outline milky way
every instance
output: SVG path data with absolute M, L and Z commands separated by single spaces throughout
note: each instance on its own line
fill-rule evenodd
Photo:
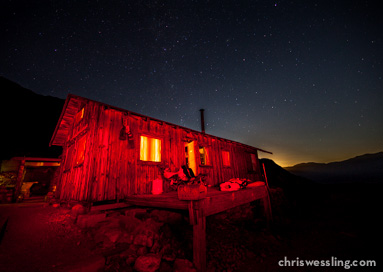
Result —
M 204 107 L 207 133 L 238 141 L 274 152 L 269 157 L 284 166 L 306 161 L 327 162 L 383 150 L 382 29 L 383 21 L 377 5 L 378 1 L 133 1 L 49 1 L 3 1 L 1 14 L 0 74 L 37 93 L 64 98 L 71 93 L 184 126 L 199 130 L 199 109 Z

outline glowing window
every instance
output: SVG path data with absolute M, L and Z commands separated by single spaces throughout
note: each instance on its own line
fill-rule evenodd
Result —
M 159 139 L 144 136 L 140 136 L 140 160 L 145 161 L 161 162 L 161 140 Z
M 75 125 L 77 124 L 83 119 L 84 115 L 84 108 L 85 110 L 84 106 L 75 116 Z
M 251 154 L 251 160 L 252 166 L 252 170 L 255 171 L 257 170 L 257 159 L 255 154 Z
M 230 153 L 227 151 L 222 151 L 222 155 L 223 163 L 224 166 L 230 166 Z
M 86 141 L 86 137 L 84 136 L 78 141 L 77 146 L 77 152 L 76 161 L 76 165 L 79 165 L 83 163 L 85 159 L 85 153 Z
M 199 149 L 200 157 L 200 161 L 201 165 L 210 165 L 210 158 L 208 150 L 206 147 L 200 147 Z
M 64 167 L 64 171 L 68 171 L 70 170 L 72 166 L 73 156 L 74 148 L 75 144 L 73 144 L 69 146 L 68 145 L 67 149 L 65 161 Z

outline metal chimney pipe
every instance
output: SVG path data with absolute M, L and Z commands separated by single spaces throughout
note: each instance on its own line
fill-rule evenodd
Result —
M 202 133 L 205 133 L 205 129 L 204 114 L 204 109 L 200 109 L 201 121 L 201 127 Z

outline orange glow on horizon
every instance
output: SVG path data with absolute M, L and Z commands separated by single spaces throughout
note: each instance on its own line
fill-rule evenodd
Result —
M 262 154 L 259 154 L 259 159 L 268 159 L 273 161 L 278 165 L 282 167 L 287 167 L 292 166 L 299 163 L 298 161 L 297 163 L 291 162 L 291 158 L 285 158 L 282 156 L 278 156 L 278 157 L 273 154 L 274 155 L 268 155 L 262 156 Z

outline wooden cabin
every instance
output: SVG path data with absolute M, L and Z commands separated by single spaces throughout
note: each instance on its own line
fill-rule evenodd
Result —
M 240 143 L 204 133 L 115 107 L 74 95 L 68 95 L 50 144 L 63 147 L 62 162 L 55 196 L 63 200 L 72 200 L 92 202 L 111 200 L 121 200 L 134 195 L 150 194 L 152 190 L 152 181 L 161 175 L 161 169 L 168 168 L 172 171 L 176 171 L 183 165 L 188 165 L 196 175 L 205 173 L 207 185 L 215 186 L 232 178 L 246 178 L 252 181 L 264 180 L 262 173 L 257 152 L 263 150 Z M 169 183 L 164 182 L 164 192 L 170 191 Z

